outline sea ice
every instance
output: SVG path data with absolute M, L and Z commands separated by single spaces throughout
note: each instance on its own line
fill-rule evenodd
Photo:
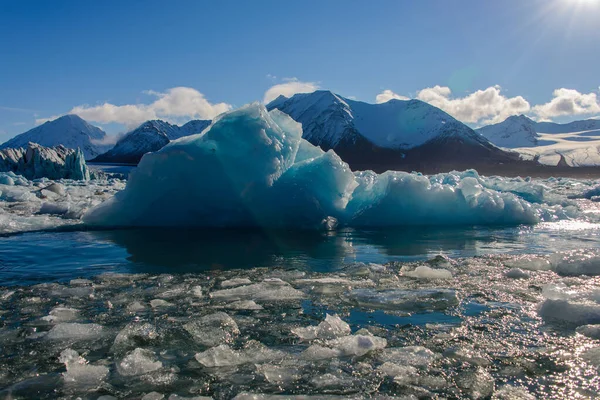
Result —
M 59 361 L 65 364 L 67 371 L 63 375 L 65 383 L 71 386 L 90 388 L 98 387 L 108 374 L 110 370 L 105 366 L 97 365 L 89 365 L 88 362 L 75 351 L 71 349 L 66 349 L 60 354 Z
M 216 300 L 228 301 L 239 300 L 270 301 L 291 301 L 300 299 L 304 297 L 304 293 L 295 289 L 286 282 L 276 278 L 271 278 L 259 283 L 232 288 L 214 291 L 210 293 L 210 297 Z
M 363 306 L 376 309 L 397 310 L 416 311 L 445 309 L 451 306 L 459 305 L 455 290 L 445 289 L 419 289 L 415 290 L 407 289 L 387 289 L 383 290 L 367 289 L 357 289 L 353 290 L 348 293 L 349 297 Z
M 159 338 L 159 334 L 154 326 L 148 323 L 136 322 L 134 321 L 125 326 L 117 335 L 114 341 L 112 349 L 114 351 L 120 351 L 131 348 L 137 347 L 141 345 L 145 345 Z
M 594 325 L 587 325 L 579 326 L 576 330 L 576 332 L 588 337 L 594 339 L 600 340 L 600 324 L 596 324 Z
M 220 344 L 231 343 L 235 337 L 240 333 L 238 326 L 234 320 L 227 314 L 223 312 L 217 312 L 189 322 L 184 325 L 184 329 L 191 334 L 195 341 L 205 346 L 212 347 Z
M 421 279 L 452 279 L 452 273 L 445 269 L 437 269 L 431 268 L 427 266 L 421 265 L 416 268 L 412 271 L 404 273 L 405 276 Z
M 331 316 L 327 313 L 325 320 L 317 326 L 304 327 L 300 327 L 292 329 L 292 333 L 304 340 L 323 339 L 331 339 L 349 335 L 351 332 L 350 326 L 340 318 L 337 315 Z
M 440 358 L 440 355 L 422 346 L 406 346 L 408 347 L 388 348 L 378 354 L 378 359 L 384 363 L 388 362 L 403 366 L 424 367 L 430 364 Z
M 103 326 L 92 323 L 88 324 L 76 323 L 59 323 L 52 328 L 45 337 L 47 340 L 90 340 L 98 338 L 103 332 Z
M 516 279 L 527 279 L 531 276 L 528 273 L 519 268 L 511 268 L 510 270 L 505 273 L 505 276 L 509 278 Z
M 248 363 L 261 363 L 281 360 L 286 357 L 286 353 L 276 350 L 271 349 L 259 342 L 252 341 L 247 342 L 243 348 L 239 350 L 235 350 L 224 344 L 214 347 L 203 352 L 196 354 L 195 358 L 201 364 L 206 367 L 227 367 L 240 365 Z
M 139 348 L 137 348 L 126 355 L 117 365 L 118 372 L 123 376 L 133 376 L 145 374 L 162 368 L 163 366 L 161 362 L 157 360 L 155 354 L 150 350 Z
M 113 226 L 262 226 L 319 228 L 330 229 L 339 225 L 362 226 L 536 224 L 542 216 L 540 209 L 517 195 L 484 187 L 477 172 L 440 174 L 429 178 L 421 174 L 389 171 L 380 175 L 367 171 L 354 173 L 333 151 L 323 152 L 302 139 L 302 127 L 277 109 L 270 112 L 262 105 L 255 103 L 221 115 L 202 133 L 175 140 L 157 152 L 146 154 L 135 171 L 131 173 L 126 189 L 85 214 L 84 221 L 90 225 Z M 544 215 L 549 218 L 556 217 L 552 210 L 546 209 Z

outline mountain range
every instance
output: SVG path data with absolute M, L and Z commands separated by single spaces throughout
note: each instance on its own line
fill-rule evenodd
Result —
M 393 100 L 380 104 L 371 104 L 344 98 L 329 91 L 318 91 L 307 94 L 298 94 L 286 99 L 282 95 L 267 105 L 268 110 L 276 108 L 289 115 L 303 126 L 303 138 L 325 150 L 332 149 L 355 170 L 369 169 L 379 172 L 387 170 L 412 170 L 430 173 L 469 168 L 491 171 L 504 165 L 523 164 L 518 154 L 498 148 L 473 130 L 436 107 L 418 100 Z
M 523 115 L 509 117 L 500 123 L 479 128 L 477 132 L 498 146 L 508 148 L 518 152 L 526 158 L 535 159 L 545 165 L 555 165 L 559 164 L 578 167 L 585 166 L 600 166 L 600 120 L 592 119 L 571 122 L 564 124 L 549 122 L 537 122 Z
M 103 130 L 90 124 L 76 115 L 66 115 L 47 122 L 28 131 L 18 135 L 4 143 L 0 145 L 0 149 L 11 148 L 27 148 L 29 142 L 36 143 L 48 147 L 62 145 L 67 148 L 77 149 L 78 147 L 83 153 L 85 159 L 91 159 L 103 153 L 113 146 L 104 144 L 107 135 Z
M 181 137 L 201 132 L 210 125 L 211 120 L 192 120 L 182 126 L 177 126 L 161 120 L 151 120 L 144 123 L 132 131 L 126 134 L 108 151 L 95 157 L 92 161 L 96 162 L 115 163 L 137 164 L 145 153 L 154 152 L 162 148 L 172 140 L 175 140 Z
M 279 109 L 303 125 L 303 138 L 325 150 L 332 149 L 355 170 L 369 169 L 379 172 L 392 169 L 432 173 L 473 168 L 485 174 L 550 174 L 559 171 L 539 164 L 557 167 L 600 165 L 600 120 L 577 121 L 567 124 L 534 121 L 523 115 L 510 117 L 501 123 L 474 130 L 438 108 L 418 100 L 393 100 L 380 104 L 371 104 L 342 97 L 330 91 L 322 90 L 311 93 L 296 94 L 288 98 L 281 95 L 267 105 L 268 110 Z M 27 147 L 28 141 L 48 146 L 64 145 L 69 148 L 80 148 L 86 159 L 98 162 L 137 164 L 145 153 L 157 151 L 171 141 L 184 136 L 202 132 L 210 125 L 211 120 L 193 120 L 180 127 L 161 120 L 147 121 L 121 137 L 114 146 L 106 146 L 107 134 L 75 115 L 66 115 L 19 135 L 0 146 L 0 148 Z

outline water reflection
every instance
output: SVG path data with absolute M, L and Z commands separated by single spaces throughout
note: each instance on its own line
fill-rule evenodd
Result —
M 468 257 L 496 253 L 545 253 L 600 245 L 600 229 L 589 229 L 575 231 L 539 226 L 538 227 L 406 228 L 387 230 L 357 230 L 349 229 L 332 232 L 294 231 L 145 229 L 101 231 L 41 232 L 10 236 L 0 240 L 0 285 L 26 284 L 91 276 L 106 272 L 161 273 L 184 273 L 215 269 L 266 267 L 298 268 L 322 272 L 331 271 L 351 262 L 370 262 L 409 261 L 426 259 L 441 253 L 454 257 Z
M 513 228 L 506 230 L 495 230 L 477 228 L 465 229 L 429 229 L 404 229 L 367 231 L 347 229 L 335 232 L 247 230 L 190 230 L 158 229 L 88 232 L 96 240 L 113 243 L 125 249 L 129 255 L 128 260 L 146 271 L 149 266 L 153 272 L 164 269 L 189 272 L 198 270 L 263 267 L 298 267 L 327 272 L 349 262 L 386 262 L 392 260 L 408 260 L 423 259 L 442 252 L 452 256 L 471 256 L 481 254 L 481 249 L 500 240 L 506 244 L 519 239 L 518 230 Z

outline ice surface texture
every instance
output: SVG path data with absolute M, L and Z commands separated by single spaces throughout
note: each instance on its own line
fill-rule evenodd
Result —
M 302 127 L 277 109 L 270 112 L 262 105 L 255 103 L 222 115 L 203 133 L 176 140 L 157 152 L 145 155 L 137 168 L 131 175 L 125 190 L 103 204 L 89 211 L 83 218 L 86 223 L 103 226 L 152 226 L 261 227 L 330 228 L 337 226 L 370 226 L 496 224 L 534 224 L 540 220 L 541 214 L 538 208 L 513 193 L 502 192 L 482 185 L 476 172 L 434 175 L 430 177 L 402 172 L 387 172 L 379 175 L 369 171 L 355 173 L 332 151 L 324 152 L 302 139 Z
M 0 150 L 0 172 L 14 172 L 29 179 L 43 178 L 56 179 L 63 179 L 86 180 L 90 180 L 90 173 L 84 159 L 84 156 L 81 150 L 68 149 L 61 145 L 54 147 L 46 147 L 33 143 L 29 143 L 26 148 L 8 148 Z

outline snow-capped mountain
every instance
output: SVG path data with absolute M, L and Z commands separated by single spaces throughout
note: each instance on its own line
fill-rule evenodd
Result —
M 152 120 L 145 122 L 137 128 L 124 135 L 115 145 L 114 147 L 105 153 L 98 156 L 92 161 L 99 162 L 103 162 L 126 163 L 137 164 L 145 153 L 154 152 L 160 149 L 170 142 L 184 136 L 202 132 L 210 124 L 210 120 L 193 120 L 180 127 L 161 120 Z
M 512 149 L 520 153 L 525 157 L 538 159 L 540 163 L 548 165 L 589 166 L 600 165 L 600 120 L 591 119 L 562 124 L 550 122 L 536 122 L 523 115 L 509 117 L 500 123 L 483 127 L 476 131 L 498 146 Z
M 418 100 L 393 100 L 380 104 L 371 104 L 344 98 L 329 91 L 318 91 L 308 94 L 297 94 L 288 99 L 281 96 L 266 106 L 270 109 L 276 108 L 286 113 L 303 126 L 303 138 L 325 150 L 333 149 L 354 169 L 372 169 L 378 171 L 390 169 L 413 169 L 432 172 L 456 168 L 472 168 L 516 162 L 520 161 L 517 154 L 502 150 L 464 124 L 458 121 L 440 109 Z
M 18 135 L 6 142 L 0 145 L 0 149 L 9 148 L 26 148 L 29 142 L 36 143 L 48 147 L 62 145 L 67 148 L 75 149 L 79 148 L 83 153 L 85 159 L 91 159 L 104 152 L 111 146 L 102 144 L 106 137 L 106 133 L 99 128 L 91 125 L 77 115 L 66 115 L 45 123 L 24 133 Z
M 501 123 L 490 125 L 477 129 L 477 132 L 498 146 L 509 148 L 528 147 L 538 145 L 540 137 L 536 129 L 537 123 L 524 115 L 511 116 Z

